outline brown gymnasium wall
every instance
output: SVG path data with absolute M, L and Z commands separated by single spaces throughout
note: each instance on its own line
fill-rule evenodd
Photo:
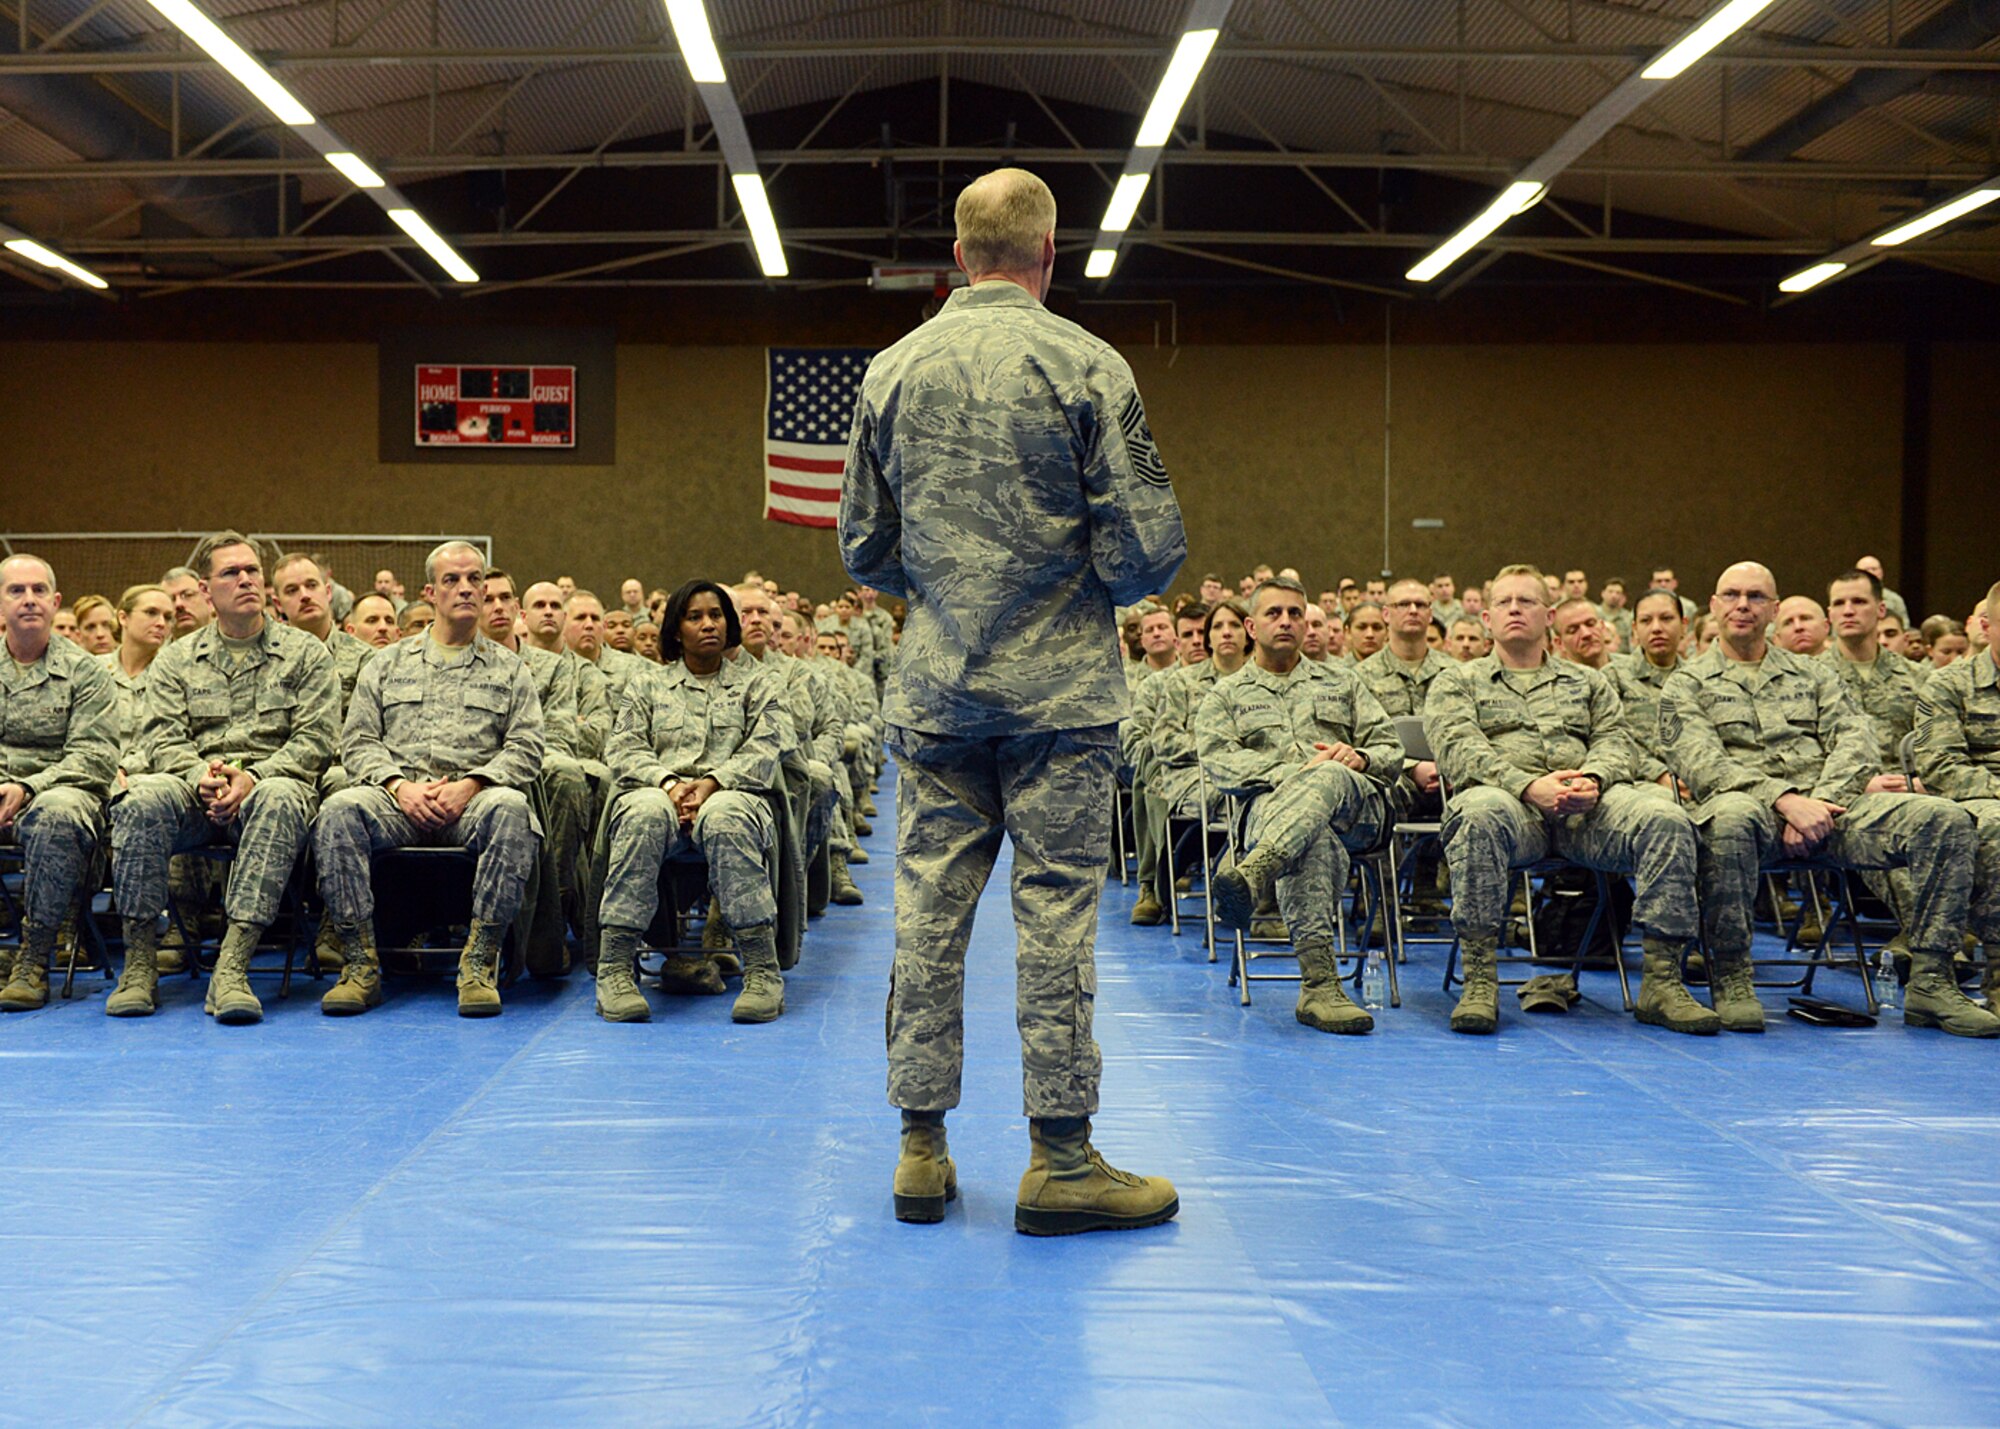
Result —
M 695 573 L 734 577 L 750 566 L 822 594 L 842 579 L 832 534 L 761 521 L 762 349 L 628 345 L 618 348 L 616 464 L 537 467 L 521 460 L 442 467 L 382 463 L 377 452 L 376 349 L 366 343 L 26 342 L 0 346 L 10 372 L 0 394 L 0 473 L 7 530 L 154 529 L 241 523 L 264 529 L 491 532 L 498 559 L 523 578 L 565 572 L 611 596 L 625 574 L 663 585 Z M 1413 345 L 1394 349 L 1389 563 L 1399 572 L 1481 574 L 1517 558 L 1642 580 L 1655 560 L 1674 564 L 1691 591 L 1730 560 L 1754 554 L 1772 563 L 1787 589 L 1814 585 L 1866 549 L 1881 555 L 1897 578 L 1903 349 L 1892 344 L 1578 346 Z M 1312 584 L 1382 566 L 1384 352 L 1353 345 L 1128 350 L 1191 529 L 1190 586 L 1205 568 L 1236 574 L 1258 560 L 1297 565 Z M 1984 403 L 1976 381 L 1939 380 L 1938 402 Z M 1977 409 L 1964 420 L 1934 419 L 1952 433 L 1992 433 Z M 1964 467 L 1975 441 L 1939 442 Z M 1411 530 L 1412 518 L 1442 518 L 1442 530 Z M 1978 363 L 1940 364 L 1940 378 Z

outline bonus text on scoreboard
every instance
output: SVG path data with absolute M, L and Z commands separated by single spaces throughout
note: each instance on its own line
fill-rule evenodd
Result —
M 418 365 L 416 369 L 416 412 L 415 443 L 419 446 L 486 446 L 572 448 L 575 443 L 575 368 L 522 365 Z

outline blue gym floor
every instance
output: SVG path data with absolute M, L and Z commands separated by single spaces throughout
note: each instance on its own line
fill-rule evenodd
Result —
M 1025 1161 L 1004 862 L 982 906 L 969 983 L 967 1102 L 950 1123 L 962 1194 L 942 1226 L 896 1224 L 888 1201 L 898 1122 L 883 1101 L 882 1003 L 890 948 L 891 780 L 860 882 L 869 903 L 816 921 L 779 1024 L 733 1027 L 726 999 L 661 1000 L 651 1025 L 609 1027 L 594 1016 L 590 980 L 515 986 L 498 1021 L 460 1021 L 447 983 L 393 982 L 389 1005 L 357 1021 L 323 1019 L 308 981 L 253 1029 L 218 1028 L 200 1014 L 200 985 L 172 978 L 155 1019 L 110 1021 L 94 976 L 78 999 L 0 1021 L 0 1421 L 10 1424 L 1227 1424 L 1953 1424 L 2000 1423 L 2000 1048 L 1901 1028 L 1845 1033 L 1774 1018 L 1767 1036 L 1692 1040 L 1620 1016 L 1611 975 L 1590 975 L 1569 1017 L 1524 1018 L 1506 996 L 1499 1037 L 1451 1036 L 1433 948 L 1406 967 L 1404 1000 L 1367 1039 L 1326 1038 L 1294 1023 L 1289 986 L 1264 984 L 1245 1010 L 1196 935 L 1127 926 L 1132 893 L 1112 884 L 1104 902 L 1097 1031 L 1106 1059 L 1098 1143 L 1114 1162 L 1176 1179 L 1183 1210 L 1165 1229 L 1037 1241 L 1011 1231 L 1011 1198 Z

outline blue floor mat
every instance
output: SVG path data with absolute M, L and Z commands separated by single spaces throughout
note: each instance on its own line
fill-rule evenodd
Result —
M 941 1226 L 898 1225 L 888 1205 L 897 1123 L 883 1096 L 882 1008 L 891 945 L 892 778 L 858 880 L 868 903 L 815 920 L 780 1023 L 735 1027 L 726 998 L 654 999 L 652 1024 L 611 1027 L 594 1017 L 589 977 L 510 988 L 501 1019 L 460 1021 L 448 982 L 392 980 L 388 1005 L 360 1019 L 324 1019 L 306 979 L 255 1028 L 219 1028 L 200 1014 L 201 984 L 172 977 L 154 1019 L 106 1020 L 94 975 L 72 1001 L 0 1020 L 1 1422 L 9 1424 L 1434 1424 L 1994 1424 L 2000 1335 L 2000 1048 L 1902 1028 L 1836 1032 L 1773 1017 L 1765 1037 L 1682 1038 L 1619 1013 L 1615 978 L 1593 973 L 1568 1017 L 1526 1018 L 1505 998 L 1500 1036 L 1452 1036 L 1438 949 L 1418 949 L 1373 1037 L 1326 1038 L 1293 1021 L 1291 987 L 1260 983 L 1247 1010 L 1188 931 L 1130 928 L 1132 891 L 1111 883 L 1104 901 L 1097 1027 L 1106 1067 L 1097 1142 L 1115 1163 L 1174 1177 L 1184 1206 L 1177 1222 L 1151 1231 L 1039 1241 L 1012 1233 L 1011 1203 L 1025 1157 L 1004 860 L 980 908 L 969 976 L 966 1101 L 949 1123 L 963 1192 Z M 1859 1001 L 1852 978 L 1829 977 L 1822 994 Z

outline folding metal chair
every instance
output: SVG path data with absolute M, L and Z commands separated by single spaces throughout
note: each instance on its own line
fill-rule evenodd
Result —
M 1336 966 L 1352 957 L 1356 965 L 1352 977 L 1358 990 L 1365 970 L 1367 951 L 1371 944 L 1374 910 L 1383 899 L 1387 851 L 1386 840 L 1374 849 L 1350 854 L 1351 880 L 1356 888 L 1356 915 L 1363 929 L 1359 949 L 1349 953 L 1346 912 L 1348 889 L 1335 890 L 1334 915 L 1336 939 L 1335 956 Z M 1300 973 L 1252 973 L 1251 962 L 1264 958 L 1296 958 L 1290 942 L 1250 938 L 1240 930 L 1231 930 L 1234 944 L 1230 984 L 1239 988 L 1241 1005 L 1251 1006 L 1251 981 L 1298 982 Z M 1243 839 L 1250 802 L 1229 794 L 1224 800 L 1228 855 L 1233 862 L 1243 855 Z M 1384 948 L 1391 1007 L 1400 1007 L 1400 985 L 1392 943 Z M 1376 889 L 1368 888 L 1372 876 Z
M 1407 881 L 1414 902 L 1416 869 L 1419 856 L 1428 849 L 1441 850 L 1441 820 L 1399 819 L 1391 828 L 1388 856 L 1392 875 L 1387 881 L 1390 915 L 1387 920 L 1395 962 L 1407 961 L 1407 946 L 1412 943 L 1450 946 L 1454 940 L 1445 919 L 1432 920 L 1443 925 L 1419 936 L 1412 936 L 1411 928 L 1421 915 L 1405 909 L 1402 889 Z M 1412 760 L 1436 762 L 1420 716 L 1396 716 L 1393 721 L 1407 758 Z
M 438 973 L 456 970 L 464 941 L 455 931 L 472 921 L 472 894 L 478 856 L 465 848 L 410 846 L 376 851 L 371 857 L 370 879 L 377 909 L 374 920 L 378 955 L 385 971 Z M 522 924 L 518 919 L 505 931 L 496 979 L 503 987 L 516 981 L 527 965 Z M 454 930 L 440 939 L 441 929 Z
M 306 945 L 306 897 L 313 885 L 311 873 L 311 842 L 309 837 L 302 845 L 286 884 L 276 920 L 268 927 L 254 952 L 248 975 L 280 975 L 279 999 L 288 998 L 294 969 L 301 948 Z M 186 954 L 186 970 L 191 979 L 214 969 L 220 943 L 202 938 L 201 925 L 205 908 L 187 909 L 170 892 L 166 911 L 170 924 L 180 931 Z M 233 875 L 238 849 L 234 842 L 212 842 L 178 854 L 223 870 L 222 889 L 226 900 L 227 880 Z M 253 959 L 257 954 L 282 954 L 282 965 L 257 967 Z
M 94 897 L 102 890 L 105 855 L 101 848 L 80 886 L 73 914 L 77 934 L 64 961 L 61 998 L 70 999 L 79 962 L 87 946 L 107 982 L 114 980 L 107 942 L 93 912 Z M 9 828 L 0 844 L 0 901 L 16 934 L 7 941 L 18 949 L 25 914 L 25 898 L 17 898 L 14 888 L 25 877 L 25 857 Z
M 1557 857 L 1548 857 L 1517 870 L 1526 891 L 1526 953 L 1498 953 L 1495 961 L 1500 964 L 1538 964 L 1545 968 L 1556 966 L 1541 955 L 1535 930 L 1536 880 L 1573 869 L 1581 869 L 1592 877 L 1596 900 L 1568 968 L 1571 977 L 1579 979 L 1598 928 L 1611 909 L 1610 875 Z M 1624 1011 L 1631 1012 L 1635 1007 L 1625 963 L 1623 939 L 1613 925 L 1613 964 L 1618 977 Z M 1454 931 L 1445 965 L 1443 988 L 1448 994 L 1460 980 L 1456 975 L 1461 941 Z M 1545 897 L 1581 897 L 1581 890 L 1542 890 Z M 1499 980 L 1502 987 L 1521 987 L 1526 980 Z
M 1752 986 L 1811 997 L 1817 972 L 1822 968 L 1850 968 L 1860 975 L 1866 1010 L 1873 1016 L 1879 1009 L 1860 923 L 1854 912 L 1850 869 L 1828 858 L 1816 855 L 1800 859 L 1780 858 L 1763 864 L 1757 875 L 1770 891 L 1773 912 L 1786 932 L 1785 957 L 1759 957 L 1752 948 Z M 1809 952 L 1798 943 L 1806 912 L 1805 907 L 1786 924 L 1780 909 L 1779 881 L 1804 874 L 1820 918 L 1821 937 Z M 1700 930 L 1697 941 L 1708 969 L 1712 1002 L 1714 994 L 1714 959 L 1706 941 L 1706 919 L 1700 908 L 1700 887 L 1696 891 Z M 1844 925 L 1852 946 L 1852 957 L 1835 954 L 1830 947 L 1835 929 Z M 1778 967 L 1800 969 L 1800 976 L 1790 979 L 1758 979 L 1757 968 Z M 1831 889 L 1824 904 L 1819 903 L 1822 877 Z M 1677 804 L 1685 804 L 1678 779 L 1672 785 Z M 1805 956 L 1788 956 L 1796 950 Z

